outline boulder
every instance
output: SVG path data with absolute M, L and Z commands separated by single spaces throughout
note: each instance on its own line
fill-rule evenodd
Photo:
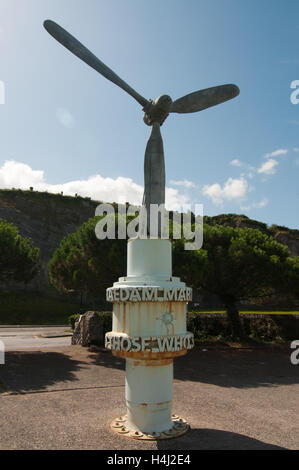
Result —
M 74 332 L 73 334 L 71 343 L 74 345 L 79 344 L 83 346 L 88 346 L 93 345 L 104 346 L 105 340 L 104 319 L 100 316 L 100 312 L 94 311 L 89 311 L 84 314 L 80 316 L 78 320 L 75 324 Z

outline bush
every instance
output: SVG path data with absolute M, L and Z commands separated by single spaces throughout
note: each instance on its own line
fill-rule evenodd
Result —
M 248 337 L 263 342 L 278 342 L 290 340 L 299 337 L 299 325 L 298 316 L 286 315 L 241 314 L 241 320 L 245 332 Z M 196 342 L 203 342 L 219 340 L 225 341 L 231 339 L 231 332 L 229 322 L 225 313 L 207 313 L 189 312 L 187 315 L 187 330 L 193 333 Z M 104 334 L 112 330 L 112 316 L 111 312 L 105 311 L 98 313 L 103 320 Z M 68 319 L 70 325 L 74 330 L 75 323 L 81 314 L 73 314 Z
M 299 326 L 298 317 L 293 315 L 241 314 L 241 322 L 246 336 L 259 341 L 266 342 L 274 342 L 287 341 L 299 337 Z M 231 339 L 231 332 L 228 319 L 225 314 L 210 313 L 210 314 L 190 312 L 187 319 L 187 330 L 193 333 L 195 340 L 199 341 L 220 340 L 226 340 Z
M 194 339 L 198 341 L 206 341 L 216 337 L 227 338 L 230 334 L 230 326 L 227 319 L 225 314 L 202 314 L 194 312 L 189 312 L 187 318 L 187 330 L 194 334 Z
M 74 331 L 75 324 L 78 319 L 79 319 L 80 315 L 79 312 L 78 314 L 74 314 L 68 317 L 68 322 L 71 326 L 71 327 Z

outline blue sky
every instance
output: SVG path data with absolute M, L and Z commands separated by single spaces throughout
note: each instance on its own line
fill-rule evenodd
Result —
M 154 99 L 165 92 L 174 99 L 196 90 L 227 83 L 236 83 L 240 89 L 240 95 L 233 100 L 201 112 L 187 115 L 171 114 L 161 128 L 165 152 L 168 207 L 178 208 L 182 203 L 203 203 L 205 214 L 241 213 L 269 224 L 277 224 L 299 229 L 298 207 L 299 203 L 298 173 L 299 169 L 299 104 L 291 103 L 291 83 L 299 80 L 299 4 L 297 0 L 253 0 L 249 2 L 233 0 L 63 0 L 0 0 L 0 79 L 5 88 L 5 104 L 0 105 L 1 138 L 0 143 L 0 187 L 29 187 L 68 194 L 78 193 L 107 201 L 140 203 L 142 197 L 144 152 L 150 129 L 143 123 L 141 107 L 130 96 L 86 65 L 55 41 L 43 28 L 42 22 L 49 17 L 68 30 L 143 96 Z

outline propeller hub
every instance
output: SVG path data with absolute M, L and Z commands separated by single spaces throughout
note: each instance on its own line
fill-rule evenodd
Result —
M 154 122 L 158 122 L 161 126 L 169 114 L 172 104 L 172 99 L 167 95 L 160 95 L 155 101 L 149 100 L 148 104 L 143 108 L 145 112 L 143 120 L 147 125 L 152 126 Z

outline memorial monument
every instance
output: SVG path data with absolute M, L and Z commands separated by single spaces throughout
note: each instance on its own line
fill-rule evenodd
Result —
M 113 331 L 106 334 L 106 346 L 116 356 L 126 358 L 126 398 L 127 412 L 112 421 L 111 428 L 122 435 L 139 439 L 165 439 L 182 435 L 188 430 L 189 426 L 184 419 L 172 413 L 173 369 L 173 358 L 184 355 L 193 347 L 193 334 L 186 331 L 186 314 L 188 301 L 192 300 L 192 289 L 187 287 L 179 278 L 172 276 L 172 253 L 170 240 L 161 238 L 161 228 L 157 238 L 135 238 L 128 241 L 127 262 L 127 276 L 122 278 L 107 290 L 107 300 L 113 303 Z M 153 101 L 145 99 L 119 77 L 67 31 L 51 20 L 46 20 L 43 27 L 59 42 L 79 58 L 128 93 L 143 107 L 145 124 L 152 127 L 151 134 L 146 147 L 144 165 L 144 187 L 143 206 L 149 220 L 151 204 L 165 205 L 165 169 L 163 145 L 160 128 L 170 113 L 191 113 L 203 110 L 233 98 L 239 94 L 238 86 L 231 84 L 218 86 L 193 92 L 174 101 L 167 95 L 162 95 Z

